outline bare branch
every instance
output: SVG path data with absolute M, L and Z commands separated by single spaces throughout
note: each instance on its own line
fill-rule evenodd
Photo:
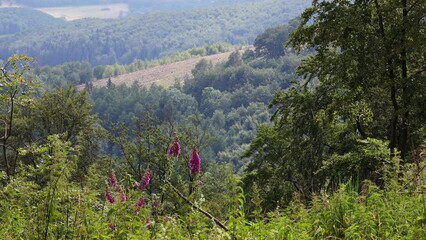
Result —
M 199 207 L 193 203 L 187 198 L 175 187 L 167 180 L 165 180 L 165 181 L 176 194 L 188 203 L 192 207 L 196 209 L 203 214 L 214 221 L 217 225 L 226 231 L 229 231 L 229 229 L 221 222 L 216 218 L 209 213 Z

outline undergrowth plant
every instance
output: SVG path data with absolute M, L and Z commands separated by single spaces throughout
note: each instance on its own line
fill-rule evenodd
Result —
M 242 188 L 236 185 L 231 192 L 227 218 L 218 219 L 209 212 L 202 195 L 193 196 L 185 189 L 179 190 L 170 180 L 173 175 L 164 180 L 163 190 L 174 197 L 175 203 L 186 212 L 173 213 L 165 211 L 164 204 L 170 204 L 162 201 L 162 192 L 156 192 L 150 187 L 153 172 L 147 167 L 142 177 L 138 179 L 128 174 L 120 174 L 118 179 L 114 171 L 102 176 L 102 187 L 93 188 L 74 182 L 72 176 L 76 168 L 77 159 L 71 146 L 61 135 L 51 135 L 47 144 L 39 146 L 35 145 L 20 150 L 21 155 L 31 154 L 37 157 L 39 164 L 37 168 L 21 166 L 18 174 L 7 181 L 7 174 L 1 171 L 2 184 L 0 191 L 0 239 L 79 239 L 83 238 L 104 239 L 426 239 L 426 202 L 424 198 L 425 183 L 423 170 L 426 164 L 422 157 L 415 163 L 401 167 L 398 159 L 394 158 L 393 167 L 386 167 L 383 186 L 378 186 L 370 181 L 364 181 L 360 187 L 350 182 L 341 184 L 337 192 L 325 192 L 313 196 L 312 201 L 307 205 L 295 195 L 294 201 L 271 212 L 263 212 L 260 206 L 261 199 L 255 198 L 251 200 L 256 209 L 248 216 L 245 210 L 246 199 Z M 177 138 L 172 143 L 167 153 L 176 161 L 187 159 L 188 173 L 195 179 L 202 173 L 201 160 L 195 147 L 191 150 L 190 157 L 181 158 L 181 147 Z M 261 186 L 256 186 L 257 191 L 262 191 Z

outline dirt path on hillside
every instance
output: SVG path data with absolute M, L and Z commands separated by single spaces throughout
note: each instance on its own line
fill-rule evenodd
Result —
M 182 81 L 188 76 L 192 76 L 191 71 L 200 60 L 204 59 L 208 61 L 211 61 L 213 65 L 223 62 L 227 61 L 229 56 L 233 51 L 227 52 L 214 55 L 194 58 L 173 63 L 162 65 L 157 66 L 121 75 L 115 77 L 111 77 L 112 84 L 119 85 L 124 84 L 130 87 L 135 81 L 141 87 L 149 87 L 154 83 L 158 85 L 165 86 L 170 86 L 174 84 L 175 79 Z M 102 87 L 107 85 L 108 77 L 103 79 L 97 80 L 92 81 L 93 87 L 98 88 Z M 78 85 L 77 88 L 79 89 L 83 89 L 85 85 Z M 242 52 L 243 51 L 248 48 L 243 48 Z

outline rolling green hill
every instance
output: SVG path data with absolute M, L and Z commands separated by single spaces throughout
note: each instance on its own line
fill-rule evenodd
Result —
M 14 3 L 23 6 L 38 8 L 39 7 L 57 7 L 70 6 L 93 5 L 102 4 L 121 3 L 128 4 L 132 10 L 137 11 L 149 11 L 163 9 L 182 9 L 194 7 L 211 6 L 218 6 L 226 4 L 231 4 L 243 2 L 255 2 L 260 0 L 217 0 L 213 1 L 205 0 L 159 0 L 154 1 L 150 0 L 15 0 Z
M 191 48 L 221 42 L 234 44 L 247 43 L 252 43 L 257 35 L 269 27 L 284 23 L 295 17 L 302 11 L 309 1 L 291 0 L 282 1 L 276 0 L 266 0 L 248 4 L 238 4 L 226 7 L 198 9 L 194 10 L 166 11 L 147 13 L 116 20 L 87 19 L 69 22 L 65 25 L 57 26 L 50 26 L 42 30 L 30 31 L 6 37 L 0 38 L 0 58 L 5 58 L 16 53 L 26 54 L 35 57 L 39 64 L 55 65 L 71 61 L 89 61 L 92 65 L 111 64 L 117 63 L 124 64 L 129 63 L 136 59 L 153 59 Z
M 42 27 L 50 26 L 54 25 L 55 26 L 65 22 L 61 19 L 58 19 L 51 16 L 43 13 L 39 11 L 28 8 L 0 8 L 0 36 L 3 35 L 14 34 L 22 32 L 30 31 L 38 29 Z

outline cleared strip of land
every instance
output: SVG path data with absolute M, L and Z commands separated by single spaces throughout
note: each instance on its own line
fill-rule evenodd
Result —
M 228 52 L 208 56 L 193 58 L 177 62 L 153 67 L 121 75 L 115 77 L 111 77 L 111 82 L 116 85 L 124 84 L 130 86 L 135 82 L 141 87 L 149 87 L 153 84 L 164 86 L 172 86 L 175 80 L 182 81 L 187 77 L 192 75 L 192 70 L 199 61 L 203 59 L 210 61 L 214 65 L 218 63 L 224 62 L 228 60 L 229 56 L 233 51 Z M 93 81 L 93 87 L 98 88 L 106 86 L 108 82 L 108 78 Z M 80 85 L 76 87 L 79 89 L 83 89 L 85 85 Z
M 102 5 L 98 5 L 76 6 L 63 7 L 41 8 L 36 9 L 57 18 L 63 18 L 69 21 L 86 18 L 105 18 L 103 19 L 112 18 L 116 18 L 124 16 L 129 12 L 129 8 L 127 4 L 106 4 Z

